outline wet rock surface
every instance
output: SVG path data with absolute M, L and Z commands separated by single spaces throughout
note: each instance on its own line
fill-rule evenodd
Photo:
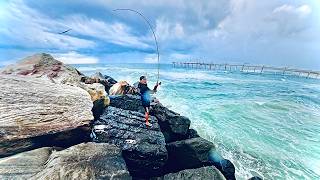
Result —
M 208 160 L 209 155 L 209 151 L 215 148 L 213 144 L 213 143 L 204 139 L 200 137 L 199 137 L 169 143 L 166 145 L 168 152 L 168 161 L 165 167 L 166 172 L 183 170 L 184 169 L 198 168 L 206 165 L 210 165 L 209 158 Z
M 159 104 L 154 105 L 150 113 L 151 114 L 155 116 L 158 120 L 161 127 L 161 129 L 164 134 L 166 138 L 166 142 L 171 142 L 185 139 L 189 138 L 187 134 L 190 126 L 191 121 L 187 118 L 175 112 L 170 110 L 159 103 Z
M 192 129 L 188 129 L 187 135 L 187 139 L 189 139 L 193 138 L 200 137 L 197 132 L 196 130 Z
M 122 149 L 124 158 L 130 172 L 133 176 L 148 177 L 157 174 L 159 170 L 166 163 L 168 154 L 165 145 L 165 140 L 161 132 L 156 118 L 151 116 L 149 122 L 153 125 L 150 127 L 146 127 L 145 123 L 144 114 L 138 112 L 120 109 L 121 108 L 108 107 L 98 121 L 94 122 L 94 132 L 95 136 L 94 141 L 111 143 L 116 145 Z
M 235 168 L 231 161 L 227 160 L 228 159 L 224 159 L 222 160 L 218 163 L 213 163 L 217 169 L 219 169 L 222 174 L 223 174 L 226 179 L 230 180 L 234 180 L 236 179 L 235 176 Z M 255 178 L 254 176 L 253 178 Z

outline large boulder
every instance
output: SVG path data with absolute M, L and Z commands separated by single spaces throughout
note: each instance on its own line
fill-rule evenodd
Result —
M 175 173 L 171 173 L 167 174 L 162 177 L 158 178 L 154 178 L 154 180 L 184 180 L 188 179 L 197 180 L 225 180 L 224 176 L 220 173 L 220 171 L 213 166 L 209 166 L 205 167 L 202 167 L 194 169 L 188 169 L 180 171 Z
M 128 95 L 124 95 L 112 96 L 110 102 L 110 106 L 116 107 L 119 108 L 126 110 L 135 111 L 143 113 L 145 112 L 141 102 L 141 100 L 140 96 L 136 95 L 132 95 L 126 94 Z
M 104 99 L 108 101 L 107 95 L 104 84 L 98 81 L 94 84 L 81 82 L 81 79 L 86 77 L 75 68 L 71 66 L 65 64 L 55 59 L 49 54 L 44 53 L 40 53 L 28 57 L 23 59 L 19 61 L 15 64 L 10 65 L 0 70 L 0 74 L 15 75 L 27 78 L 31 77 L 39 79 L 44 79 L 54 83 L 61 84 L 66 84 L 80 87 L 86 90 L 91 96 L 93 101 L 100 99 Z M 97 99 L 97 94 L 100 96 Z
M 196 138 L 197 137 L 201 137 L 199 136 L 197 131 L 193 129 L 188 129 L 187 135 L 187 139 Z
M 92 101 L 94 102 L 96 100 L 103 98 L 107 96 L 107 94 L 104 89 L 104 86 L 102 84 L 98 83 L 95 83 L 91 84 L 80 84 L 79 86 L 85 90 L 90 94 L 91 98 Z
M 0 133 L 0 156 L 5 156 L 31 147 L 35 142 L 25 141 L 35 137 L 69 131 L 81 127 L 89 125 L 89 123 L 93 118 L 91 110 L 92 108 L 92 102 L 88 93 L 80 88 L 62 84 L 55 84 L 45 79 L 29 77 L 27 78 L 23 76 L 0 75 L 0 122 L 1 126 Z
M 206 165 L 210 165 L 209 156 L 210 150 L 215 149 L 215 147 L 213 143 L 204 139 L 200 137 L 196 138 L 195 138 L 178 141 L 169 143 L 166 145 L 168 153 L 168 161 L 164 170 L 168 172 L 173 171 L 177 171 L 185 169 L 196 168 L 198 168 Z
M 134 87 L 130 85 L 127 81 L 120 81 L 118 82 L 112 86 L 109 90 L 109 95 L 113 95 L 111 96 L 117 95 L 121 95 L 132 94 L 136 95 L 138 94 L 138 90 Z
M 93 78 L 100 79 L 105 79 L 104 75 L 100 72 L 95 72 L 94 74 L 89 77 Z
M 112 78 L 108 76 L 103 76 L 100 72 L 96 72 L 96 73 L 89 77 L 84 75 L 82 75 L 80 81 L 86 84 L 100 83 L 101 84 L 104 86 L 105 92 L 107 92 L 108 93 L 110 88 L 115 84 L 118 82 L 116 81 Z
M 51 147 L 46 147 L 38 149 L 17 154 L 9 157 L 3 158 L 0 159 L 0 179 L 29 179 L 33 176 L 41 171 L 47 160 L 48 160 L 54 149 Z
M 112 85 L 117 83 L 117 81 L 111 77 L 106 75 L 101 74 L 103 73 L 97 72 L 95 73 L 92 75 L 91 74 L 91 78 L 96 78 L 98 79 L 107 81 L 108 83 Z
M 41 53 L 37 54 L 28 57 L 17 62 L 16 64 L 10 65 L 1 70 L 0 74 L 4 74 L 19 75 L 31 77 L 35 77 L 39 78 L 50 79 L 52 82 L 66 84 L 78 84 L 80 81 L 80 73 L 74 68 L 70 66 L 66 65 L 59 61 L 53 58 L 50 54 Z
M 97 72 L 91 76 L 90 79 L 94 79 L 98 82 L 104 85 L 105 89 L 106 92 L 108 93 L 110 89 L 113 85 L 117 83 L 117 81 L 112 78 L 112 77 L 104 75 L 99 72 Z
M 124 160 L 121 155 L 121 150 L 113 145 L 101 143 L 83 143 L 64 150 L 61 150 L 50 147 L 46 147 L 22 153 L 5 158 L 0 159 L 0 179 L 131 179 Z
M 109 106 L 105 111 L 98 121 L 94 123 L 93 131 L 94 141 L 115 144 L 123 150 L 123 156 L 130 172 L 133 176 L 142 177 L 149 177 L 158 174 L 166 162 L 168 154 L 165 145 L 165 140 L 155 117 L 151 116 L 149 122 L 153 125 L 150 127 L 146 127 L 145 123 L 144 114 L 134 111 L 125 110 Z
M 248 179 L 249 180 L 264 180 L 258 176 L 254 176 Z
M 191 121 L 186 117 L 182 116 L 176 112 L 172 111 L 165 107 L 160 103 L 156 103 L 151 106 L 150 114 L 156 117 L 161 128 L 161 130 L 164 135 L 166 142 L 171 142 L 186 139 L 190 137 L 194 137 L 198 136 L 195 130 L 191 130 L 189 129 Z M 114 96 L 109 98 L 111 98 L 110 102 L 110 106 L 116 107 L 122 109 L 144 113 L 144 109 L 141 103 L 140 96 L 134 95 L 124 95 L 122 96 Z
M 161 129 L 166 139 L 166 142 L 171 142 L 186 139 L 190 136 L 189 129 L 191 121 L 186 117 L 182 116 L 179 114 L 175 112 L 170 110 L 162 105 L 162 104 L 158 103 L 152 107 L 150 114 L 155 116 L 158 120 L 161 127 Z
M 231 180 L 235 180 L 235 167 L 232 163 L 232 162 L 228 160 L 223 158 L 215 149 L 212 149 L 209 153 L 209 161 L 218 169 L 219 169 L 222 174 L 223 174 L 226 179 Z

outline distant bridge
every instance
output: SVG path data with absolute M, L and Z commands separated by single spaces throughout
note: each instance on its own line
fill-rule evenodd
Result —
M 301 77 L 311 78 L 315 78 L 319 79 L 320 77 L 320 72 L 318 71 L 305 70 L 289 68 L 290 67 L 276 67 L 261 65 L 236 64 L 219 64 L 211 63 L 189 62 L 172 62 L 173 67 L 176 68 L 186 68 L 199 69 L 223 71 L 237 71 L 241 72 L 262 73 L 266 72 L 271 73 L 275 73 L 285 75 L 295 75 Z

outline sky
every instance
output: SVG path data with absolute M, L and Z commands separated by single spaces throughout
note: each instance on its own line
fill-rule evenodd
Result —
M 33 54 L 43 52 L 50 53 L 56 58 L 66 63 L 76 64 L 91 63 L 121 63 L 125 62 L 140 63 L 157 63 L 155 43 L 151 31 L 145 21 L 138 15 L 129 11 L 112 11 L 119 8 L 129 8 L 139 11 L 149 19 L 158 40 L 161 63 L 170 63 L 174 61 L 193 61 L 242 64 L 258 64 L 320 70 L 320 0 L 270 0 L 266 1 L 254 0 L 202 0 L 197 1 L 185 0 L 159 0 L 155 1 L 143 0 L 84 0 L 80 1 L 72 0 L 57 1 L 39 0 L 0 0 L 0 65 L 6 65 Z M 61 34 L 58 33 L 71 29 L 68 33 Z

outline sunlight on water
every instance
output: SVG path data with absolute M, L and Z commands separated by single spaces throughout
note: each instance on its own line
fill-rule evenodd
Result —
M 247 179 L 255 175 L 268 179 L 320 179 L 320 127 L 319 123 L 320 117 L 320 80 L 300 78 L 289 76 L 242 73 L 233 73 L 178 69 L 173 69 L 168 65 L 162 65 L 160 78 L 163 84 L 159 90 L 157 96 L 163 104 L 191 119 L 193 128 L 197 130 L 201 136 L 215 143 L 223 157 L 232 161 L 236 167 L 236 175 L 238 179 Z M 122 65 L 75 65 L 79 70 L 88 75 L 98 71 L 111 76 L 118 80 L 126 80 L 130 83 L 136 82 L 140 75 L 148 75 L 150 88 L 156 82 L 156 66 L 144 64 Z

